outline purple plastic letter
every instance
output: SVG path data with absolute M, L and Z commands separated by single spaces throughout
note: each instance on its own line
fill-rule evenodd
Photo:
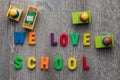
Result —
M 51 46 L 57 46 L 58 43 L 55 41 L 54 40 L 54 33 L 51 33 Z

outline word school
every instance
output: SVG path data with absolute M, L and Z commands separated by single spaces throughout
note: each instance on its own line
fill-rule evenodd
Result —
M 39 68 L 42 70 L 48 70 L 49 69 L 49 65 L 50 59 L 49 57 L 40 57 Z M 14 68 L 20 70 L 23 66 L 23 61 L 22 63 L 23 59 L 21 56 L 16 56 L 14 59 Z M 54 69 L 59 70 L 61 70 L 63 67 L 63 58 L 59 57 L 56 57 L 54 60 Z M 76 69 L 77 65 L 77 61 L 76 58 L 70 57 L 68 60 L 68 64 L 67 65 L 69 70 L 73 70 L 72 71 Z M 32 70 L 36 68 L 36 58 L 34 57 L 29 57 L 27 61 L 27 65 L 28 69 Z M 89 70 L 90 66 L 88 64 L 87 66 L 86 59 L 87 61 L 86 56 L 82 56 L 82 69 L 85 70 Z
M 14 32 L 14 43 L 17 44 L 24 44 L 25 36 L 26 36 L 26 32 Z M 80 33 L 76 32 L 75 35 L 72 31 L 69 35 L 72 45 L 75 46 L 77 45 L 79 41 Z M 64 47 L 68 45 L 68 34 L 64 33 L 62 33 L 61 35 L 60 33 L 59 41 L 60 45 Z M 35 41 L 36 39 L 35 35 L 36 37 L 36 32 L 29 32 L 28 37 L 28 44 L 33 45 L 37 44 L 36 43 Z M 83 45 L 86 46 L 90 46 L 90 33 L 84 33 L 83 36 Z M 54 33 L 50 33 L 51 46 L 57 46 L 58 44 L 58 42 L 54 40 L 56 39 L 53 37 L 55 37 Z

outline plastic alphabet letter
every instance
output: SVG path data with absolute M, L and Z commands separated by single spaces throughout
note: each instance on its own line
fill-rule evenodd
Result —
M 71 43 L 72 41 L 73 46 L 76 46 L 78 42 L 80 34 L 78 33 L 76 33 L 75 37 L 74 34 L 72 32 L 68 35 L 70 35 Z
M 89 33 L 84 33 L 84 41 L 83 39 L 84 43 L 84 46 L 90 46 L 90 37 L 89 39 L 90 35 Z
M 84 70 L 89 70 L 90 67 L 86 64 L 86 56 L 84 56 L 83 55 L 82 60 L 83 65 L 82 65 Z
M 76 59 L 74 58 L 69 58 L 68 61 L 68 68 L 71 70 L 75 70 L 77 66 L 76 61 Z
M 60 45 L 64 47 L 67 46 L 68 42 L 68 35 L 64 33 L 60 35 Z
M 51 46 L 58 46 L 56 45 L 59 43 L 55 42 L 54 37 L 54 33 L 51 33 Z
M 20 56 L 16 56 L 14 59 L 14 68 L 17 69 L 21 69 L 23 65 L 22 61 L 22 57 Z
M 49 57 L 43 58 L 45 57 L 41 57 L 40 60 L 41 64 L 40 62 L 40 68 L 41 70 L 45 69 L 48 70 L 49 68 Z
M 36 37 L 35 39 L 36 32 L 29 32 L 29 39 L 28 43 L 31 45 L 35 45 L 36 43 L 35 41 Z
M 26 33 L 24 32 L 14 32 L 14 43 L 17 44 L 23 44 L 24 42 Z
M 56 57 L 54 61 L 54 68 L 57 70 L 61 70 L 63 66 L 63 59 L 60 57 Z
M 29 57 L 28 60 L 28 64 L 27 64 L 29 69 L 33 69 L 37 66 L 35 64 L 36 62 L 36 58 L 32 57 Z

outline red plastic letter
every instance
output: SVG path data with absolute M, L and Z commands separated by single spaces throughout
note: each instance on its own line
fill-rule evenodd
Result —
M 83 56 L 82 59 L 83 65 L 82 65 L 84 70 L 89 70 L 90 67 L 86 64 L 86 56 Z
M 67 46 L 68 42 L 68 35 L 64 33 L 60 35 L 60 45 L 64 47 Z

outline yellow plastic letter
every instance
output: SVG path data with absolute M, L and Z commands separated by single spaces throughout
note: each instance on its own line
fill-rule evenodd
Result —
M 74 58 L 69 58 L 68 61 L 68 68 L 71 70 L 75 70 L 77 66 L 76 61 L 76 59 Z
M 84 46 L 90 46 L 90 34 L 88 33 L 84 33 L 84 41 L 83 39 L 84 43 Z
M 34 69 L 36 66 L 35 62 L 36 64 L 36 58 L 32 57 L 29 57 L 28 60 L 28 64 L 27 64 L 29 69 Z

